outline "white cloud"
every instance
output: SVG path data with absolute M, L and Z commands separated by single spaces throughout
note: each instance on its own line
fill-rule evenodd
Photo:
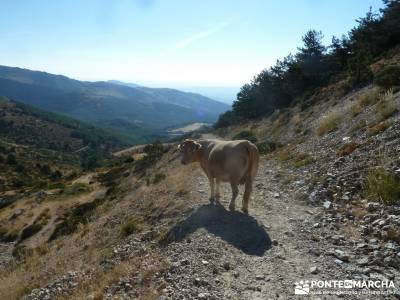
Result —
M 224 28 L 228 26 L 233 22 L 231 21 L 225 21 L 220 23 L 219 23 L 213 27 L 207 30 L 202 31 L 194 34 L 184 39 L 183 39 L 176 44 L 174 48 L 179 49 L 184 48 L 195 42 L 208 37 L 216 33 Z

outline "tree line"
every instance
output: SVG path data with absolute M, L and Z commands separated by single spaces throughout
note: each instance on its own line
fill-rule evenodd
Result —
M 303 45 L 297 49 L 297 53 L 288 55 L 271 67 L 262 71 L 253 78 L 251 82 L 242 86 L 232 106 L 232 110 L 226 112 L 220 116 L 215 126 L 216 128 L 228 126 L 244 120 L 259 118 L 271 114 L 274 110 L 287 107 L 310 96 L 318 88 L 341 79 L 347 79 L 349 88 L 355 88 L 364 86 L 376 80 L 383 85 L 391 85 L 400 84 L 400 70 L 398 66 L 389 66 L 375 77 L 370 68 L 371 64 L 390 50 L 400 44 L 400 0 L 383 0 L 384 7 L 377 12 L 373 12 L 371 8 L 363 18 L 357 19 L 357 25 L 341 38 L 333 36 L 330 46 L 324 46 L 322 42 L 323 36 L 322 31 L 310 30 L 302 37 Z

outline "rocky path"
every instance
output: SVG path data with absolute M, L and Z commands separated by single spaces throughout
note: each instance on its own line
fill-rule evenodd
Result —
M 385 245 L 378 245 L 377 241 L 362 238 L 354 225 L 336 217 L 331 217 L 323 206 L 311 206 L 298 196 L 304 194 L 305 185 L 302 181 L 287 184 L 280 171 L 280 167 L 272 161 L 263 160 L 255 184 L 249 217 L 237 211 L 233 213 L 225 210 L 228 206 L 230 191 L 227 186 L 223 188 L 221 206 L 209 205 L 206 200 L 193 214 L 173 228 L 170 234 L 170 243 L 167 248 L 167 254 L 173 263 L 165 278 L 167 283 L 162 299 L 289 299 L 295 297 L 295 282 L 310 280 L 394 280 L 398 289 L 399 285 L 399 274 L 395 269 L 384 266 L 369 266 L 369 261 L 359 261 L 363 257 L 360 249 L 366 250 L 370 247 L 385 248 Z M 197 191 L 204 194 L 203 198 L 207 199 L 207 180 L 203 178 L 197 184 Z M 360 299 L 372 298 L 382 299 L 382 295 L 341 295 L 341 297 Z M 318 299 L 336 299 L 339 295 L 312 295 Z M 347 291 L 344 289 L 326 289 L 332 292 Z M 387 298 L 396 298 L 390 294 Z

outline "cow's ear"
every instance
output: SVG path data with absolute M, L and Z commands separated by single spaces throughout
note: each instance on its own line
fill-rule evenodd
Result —
M 202 145 L 200 143 L 196 142 L 194 143 L 195 145 L 195 149 L 197 150 L 201 149 Z

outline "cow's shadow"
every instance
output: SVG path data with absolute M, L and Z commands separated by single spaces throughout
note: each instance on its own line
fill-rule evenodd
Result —
M 262 256 L 271 246 L 271 241 L 267 233 L 261 225 L 251 216 L 238 212 L 227 211 L 220 203 L 204 205 L 195 210 L 189 217 L 174 226 L 166 235 L 162 242 L 164 244 L 181 241 L 199 228 L 204 228 L 209 232 L 217 236 L 238 249 L 249 255 Z

